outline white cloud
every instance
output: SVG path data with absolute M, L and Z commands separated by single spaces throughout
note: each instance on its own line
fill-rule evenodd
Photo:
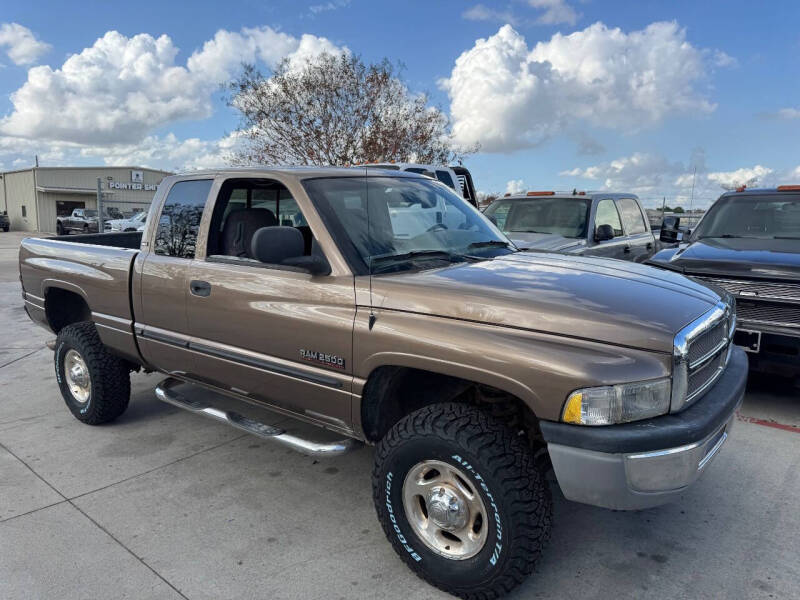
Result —
M 11 61 L 18 65 L 27 65 L 36 62 L 38 58 L 51 49 L 50 45 L 37 39 L 31 30 L 17 23 L 4 23 L 0 25 L 0 48 L 5 48 L 6 53 Z
M 706 76 L 707 56 L 686 40 L 685 31 L 674 22 L 659 22 L 629 33 L 597 23 L 569 35 L 558 34 L 530 49 L 523 36 L 506 24 L 488 39 L 478 39 L 473 47 L 459 56 L 449 78 L 439 82 L 450 96 L 454 138 L 457 143 L 465 145 L 480 143 L 482 151 L 505 152 L 534 146 L 563 131 L 587 125 L 630 132 L 656 124 L 673 115 L 711 113 L 716 107 L 697 90 L 697 84 Z
M 482 4 L 477 4 L 469 8 L 462 13 L 462 17 L 468 20 L 498 22 L 515 25 L 520 24 L 531 25 L 529 24 L 549 25 L 566 24 L 575 25 L 581 15 L 576 11 L 564 0 L 528 0 L 527 4 L 539 13 L 537 17 L 529 18 L 517 15 L 509 9 L 500 9 Z
M 15 137 L 104 146 L 116 144 L 130 145 L 141 141 L 153 130 L 179 120 L 206 118 L 212 114 L 211 94 L 232 76 L 241 63 L 261 61 L 272 69 L 282 57 L 287 57 L 294 66 L 322 51 L 342 51 L 326 39 L 307 34 L 297 38 L 265 26 L 233 32 L 221 30 L 187 59 L 185 66 L 175 61 L 179 51 L 167 34 L 156 38 L 148 34 L 139 34 L 129 38 L 115 31 L 108 32 L 90 47 L 69 57 L 60 68 L 40 66 L 29 69 L 27 82 L 10 96 L 14 110 L 0 121 L 0 134 Z
M 790 183 L 800 177 L 800 166 L 793 171 L 787 170 L 783 171 L 759 165 L 726 171 L 707 171 L 704 152 L 699 149 L 694 151 L 688 162 L 672 161 L 659 154 L 637 153 L 608 162 L 586 167 L 577 167 L 559 172 L 560 177 L 576 178 L 598 182 L 600 188 L 618 192 L 631 192 L 639 195 L 647 206 L 659 206 L 665 196 L 667 204 L 677 204 L 688 205 L 693 194 L 695 208 L 709 206 L 725 189 L 734 189 L 742 185 L 761 187 L 769 187 L 782 183 Z
M 488 7 L 483 4 L 477 4 L 464 11 L 461 16 L 467 20 L 478 21 L 485 21 L 500 22 L 514 24 L 518 21 L 517 17 L 509 10 L 500 10 Z
M 198 138 L 178 139 L 173 133 L 162 136 L 149 136 L 138 142 L 129 144 L 83 145 L 72 143 L 51 143 L 18 138 L 0 136 L 0 171 L 9 168 L 25 168 L 34 164 L 34 156 L 38 154 L 40 165 L 46 166 L 97 165 L 132 165 L 178 171 L 219 168 L 229 164 L 229 158 L 236 148 L 239 135 L 234 133 L 215 140 L 203 140 Z
M 575 25 L 579 15 L 565 0 L 528 0 L 528 4 L 534 8 L 544 10 L 543 14 L 537 19 L 537 23 L 550 25 L 563 23 L 571 25 Z
M 684 173 L 686 169 L 681 163 L 670 162 L 663 156 L 645 153 L 636 153 L 627 157 L 623 157 L 599 165 L 562 171 L 559 175 L 600 181 L 603 188 L 642 194 L 658 193 L 659 190 L 674 186 L 676 177 Z
M 313 5 L 309 6 L 309 10 L 312 15 L 316 15 L 320 13 L 325 12 L 336 10 L 349 6 L 351 0 L 332 0 L 327 2 Z
M 773 169 L 765 167 L 761 165 L 757 165 L 753 167 L 741 168 L 736 170 L 724 172 L 725 171 L 711 172 L 706 175 L 709 181 L 716 183 L 721 187 L 725 189 L 734 189 L 740 186 L 745 185 L 752 187 L 757 184 L 763 185 L 767 177 L 775 172 Z
M 787 120 L 800 119 L 800 109 L 792 107 L 789 107 L 780 109 L 776 112 L 774 116 L 778 118 Z
M 524 192 L 527 188 L 523 180 L 521 178 L 516 180 L 511 180 L 507 182 L 505 190 L 506 193 L 514 194 L 518 194 Z
M 735 58 L 720 50 L 714 50 L 712 57 L 712 62 L 714 66 L 721 68 L 732 68 L 738 66 L 738 60 Z

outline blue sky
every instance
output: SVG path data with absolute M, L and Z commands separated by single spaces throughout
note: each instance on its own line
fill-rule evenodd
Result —
M 695 205 L 705 206 L 727 186 L 754 180 L 761 185 L 800 181 L 800 2 L 783 2 L 515 0 L 501 3 L 458 1 L 383 3 L 358 0 L 312 0 L 308 2 L 141 2 L 133 3 L 7 2 L 0 18 L 0 170 L 26 167 L 37 152 L 42 164 L 139 164 L 177 170 L 219 165 L 233 141 L 228 135 L 236 128 L 237 116 L 223 104 L 217 84 L 233 73 L 241 58 L 252 58 L 266 71 L 283 55 L 300 57 L 343 47 L 371 61 L 385 57 L 405 64 L 404 77 L 411 91 L 423 91 L 453 119 L 457 142 L 481 144 L 481 151 L 467 159 L 479 189 L 488 192 L 522 189 L 611 188 L 639 193 L 648 204 L 687 202 L 695 179 Z

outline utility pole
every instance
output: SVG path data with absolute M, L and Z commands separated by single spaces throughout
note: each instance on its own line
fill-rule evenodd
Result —
M 691 213 L 692 212 L 693 204 L 694 188 L 695 190 L 696 172 L 697 168 L 695 164 L 693 175 L 693 180 L 691 192 L 689 213 Z
M 38 154 L 36 154 L 35 157 L 35 167 L 37 167 L 38 169 L 39 165 Z
M 98 233 L 104 233 L 104 221 L 102 199 L 102 186 L 101 179 L 99 176 L 97 179 L 97 200 L 98 222 Z

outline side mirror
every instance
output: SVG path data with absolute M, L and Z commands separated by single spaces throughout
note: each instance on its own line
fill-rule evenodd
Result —
M 614 238 L 614 230 L 612 226 L 608 224 L 605 224 L 597 226 L 595 234 L 595 241 L 600 242 L 610 240 Z
M 674 243 L 678 242 L 680 238 L 679 233 L 680 217 L 668 216 L 663 218 L 659 237 L 660 241 L 667 243 Z
M 324 257 L 316 255 L 312 255 L 310 256 L 301 256 L 285 259 L 282 263 L 283 265 L 295 267 L 303 269 L 314 275 L 328 275 L 331 271 L 330 265 Z

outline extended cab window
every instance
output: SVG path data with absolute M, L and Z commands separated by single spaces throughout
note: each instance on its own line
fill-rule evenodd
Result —
M 156 254 L 190 259 L 194 258 L 197 238 L 200 222 L 212 180 L 191 180 L 177 182 L 170 190 L 161 213 L 153 249 Z
M 647 231 L 642 213 L 637 202 L 630 198 L 625 198 L 617 201 L 618 206 L 628 235 L 632 235 L 644 233 Z
M 599 202 L 597 208 L 595 220 L 595 230 L 602 225 L 611 225 L 614 231 L 615 237 L 623 235 L 623 230 L 618 211 L 612 199 L 604 199 Z

